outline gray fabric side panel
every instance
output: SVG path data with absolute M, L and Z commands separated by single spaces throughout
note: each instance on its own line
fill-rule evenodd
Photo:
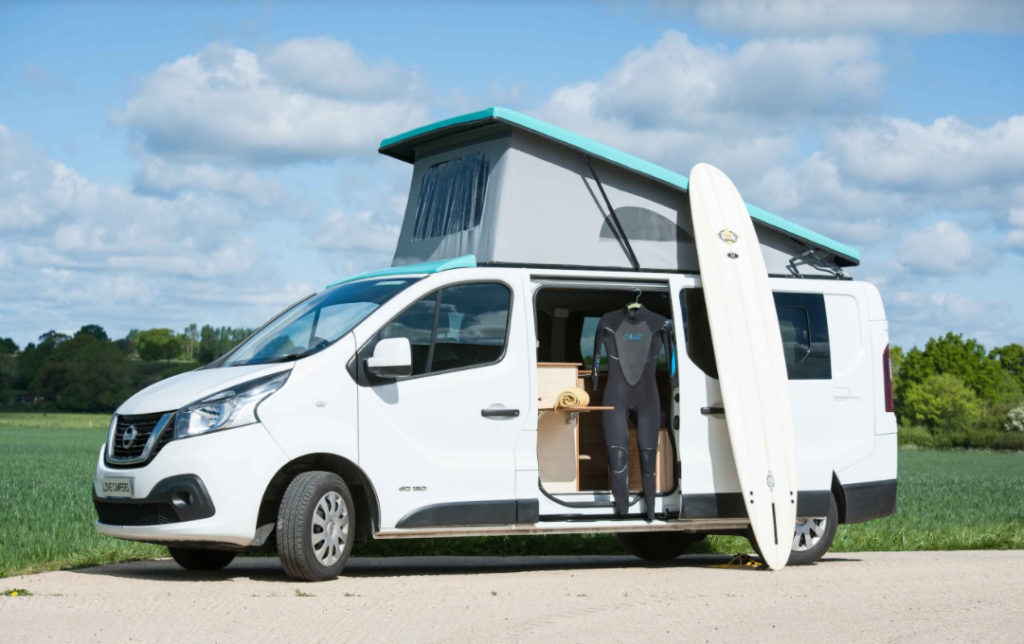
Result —
M 518 133 L 513 135 L 513 145 L 509 152 L 494 255 L 497 261 L 548 264 L 603 266 L 614 268 L 631 268 L 630 263 L 618 240 L 602 232 L 606 225 L 606 206 L 581 154 L 538 138 Z M 663 218 L 671 225 L 676 225 L 680 216 L 679 209 L 685 207 L 688 219 L 688 203 L 683 194 L 595 159 L 594 166 L 614 208 L 643 209 Z M 676 243 L 630 239 L 642 267 L 649 270 L 680 270 Z

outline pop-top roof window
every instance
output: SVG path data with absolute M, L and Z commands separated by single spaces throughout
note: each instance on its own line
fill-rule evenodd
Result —
M 473 228 L 480 225 L 489 166 L 487 158 L 484 153 L 476 153 L 440 163 L 429 168 L 423 178 L 413 228 L 413 240 L 420 240 L 448 235 Z

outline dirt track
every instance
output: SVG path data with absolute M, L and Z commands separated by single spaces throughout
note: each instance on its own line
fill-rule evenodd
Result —
M 0 639 L 7 641 L 397 641 L 637 641 L 901 641 L 1019 641 L 1024 627 L 1024 551 L 985 551 L 981 552 L 853 553 L 830 555 L 817 565 L 774 572 L 710 568 L 726 559 L 709 556 L 686 557 L 666 566 L 650 566 L 626 557 L 452 558 L 354 559 L 345 577 L 326 583 L 299 583 L 285 577 L 275 558 L 240 559 L 218 574 L 186 573 L 168 559 L 0 579 L 0 590 L 23 586 L 35 595 L 26 597 L 0 597 Z

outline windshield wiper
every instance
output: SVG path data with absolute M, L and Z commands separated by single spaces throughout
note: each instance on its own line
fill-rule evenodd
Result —
M 301 351 L 303 352 L 292 353 L 266 360 L 263 364 L 270 364 L 284 362 L 288 361 L 292 361 L 303 357 L 309 353 L 308 351 Z

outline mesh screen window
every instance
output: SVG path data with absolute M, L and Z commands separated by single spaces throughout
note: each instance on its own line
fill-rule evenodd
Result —
M 440 163 L 429 168 L 423 177 L 413 227 L 413 241 L 439 237 L 471 229 L 480 225 L 489 166 L 488 160 L 484 153 L 476 153 Z

